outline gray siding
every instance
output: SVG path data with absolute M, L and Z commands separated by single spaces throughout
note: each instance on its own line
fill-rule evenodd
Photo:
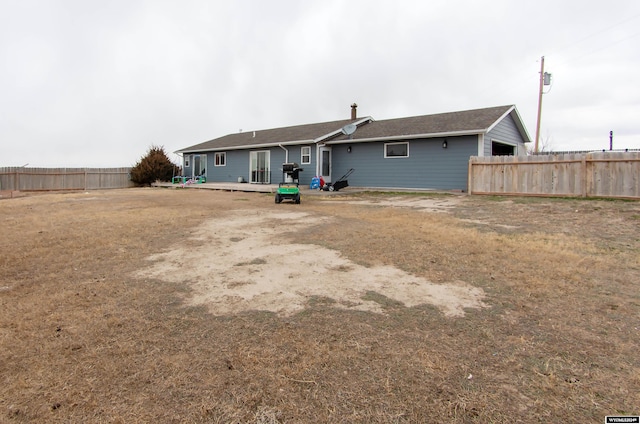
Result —
M 235 151 L 226 151 L 226 166 L 214 166 L 215 156 L 215 152 L 207 152 L 207 160 L 208 164 L 206 173 L 208 182 L 237 182 L 239 177 L 242 177 L 244 181 L 249 181 L 249 155 L 248 151 L 240 150 Z
M 526 155 L 526 147 L 522 138 L 511 115 L 508 115 L 501 121 L 490 131 L 485 135 L 484 142 L 484 156 L 492 156 L 491 145 L 493 140 L 517 145 L 517 155 Z
M 467 186 L 468 165 L 470 156 L 477 156 L 477 135 L 460 137 L 447 137 L 448 149 L 442 147 L 443 138 L 409 140 L 409 158 L 384 158 L 384 143 L 380 142 L 364 143 L 355 143 L 351 145 L 352 153 L 347 152 L 348 145 L 334 145 L 332 151 L 333 166 L 331 179 L 335 182 L 351 168 L 356 169 L 348 179 L 350 186 L 369 187 L 404 188 L 419 188 L 449 190 L 455 189 L 466 190 Z
M 270 182 L 273 184 L 277 184 L 283 181 L 282 169 L 282 165 L 285 161 L 286 157 L 286 153 L 280 146 L 275 148 L 270 148 L 270 158 L 271 178 Z M 289 151 L 290 159 L 291 161 L 291 154 L 292 148 L 290 147 L 286 147 Z
M 351 168 L 356 169 L 348 179 L 350 186 L 397 188 L 417 188 L 447 190 L 466 190 L 469 158 L 477 155 L 478 143 L 477 135 L 457 137 L 447 137 L 448 149 L 442 148 L 443 138 L 409 140 L 409 158 L 384 158 L 384 142 L 353 143 L 351 153 L 347 152 L 348 144 L 332 145 L 332 181 L 336 181 Z M 213 165 L 215 156 L 214 152 L 207 152 L 207 163 L 206 174 L 208 182 L 238 182 L 238 176 L 249 182 L 250 150 L 228 150 L 226 154 L 226 165 L 217 167 Z M 308 186 L 315 175 L 317 156 L 316 145 L 311 145 L 311 164 L 301 164 L 301 146 L 286 146 L 289 153 L 289 161 L 298 163 L 304 170 L 300 175 L 300 184 Z M 267 149 L 255 149 L 255 151 L 270 150 L 271 183 L 276 184 L 282 181 L 282 164 L 285 160 L 286 151 L 279 147 L 272 147 Z M 190 169 L 185 169 L 186 175 L 190 175 Z M 484 137 L 488 141 L 490 149 L 490 137 Z M 508 141 L 500 136 L 501 141 Z
M 285 146 L 289 153 L 289 162 L 296 162 L 303 170 L 299 175 L 299 181 L 301 185 L 310 185 L 311 179 L 315 176 L 316 160 L 316 145 L 300 145 L 296 146 Z M 281 166 L 285 159 L 284 150 L 279 148 L 282 154 L 281 158 L 276 163 L 272 158 L 272 166 L 277 172 L 273 173 L 275 180 L 271 181 L 276 184 L 282 180 L 282 175 Z M 311 164 L 302 164 L 301 151 L 303 146 L 310 147 L 311 159 Z
M 207 155 L 206 176 L 208 182 L 237 182 L 239 177 L 242 177 L 244 181 L 250 182 L 250 151 L 270 151 L 270 175 L 271 183 L 276 184 L 282 181 L 283 177 L 282 172 L 282 165 L 285 161 L 286 157 L 286 151 L 279 147 L 271 147 L 271 148 L 244 150 L 231 150 L 225 151 L 226 155 L 226 166 L 214 166 L 215 156 L 215 152 L 201 152 Z M 305 170 L 300 173 L 300 184 L 309 185 L 315 173 L 315 160 L 316 152 L 315 145 L 306 145 L 311 147 L 311 164 L 301 164 L 301 146 L 286 146 L 288 151 L 289 161 L 297 163 Z M 191 167 L 187 167 L 184 171 L 185 175 L 191 176 Z
M 304 170 L 299 175 L 299 181 L 300 185 L 309 185 L 315 174 L 315 155 L 316 157 L 315 145 L 303 145 L 311 147 L 311 164 L 301 164 L 301 149 L 302 145 L 298 145 L 296 146 L 285 146 L 288 152 L 288 161 L 296 163 Z M 283 149 L 279 147 L 269 149 L 271 152 L 270 167 L 271 165 L 271 183 L 276 184 L 283 181 L 282 165 L 287 159 L 287 152 Z M 247 163 L 248 165 L 249 157 L 247 153 Z
M 192 170 L 191 165 L 192 165 L 191 161 L 190 159 L 189 164 L 190 166 L 184 166 L 184 159 L 183 162 L 183 176 L 191 176 L 192 174 Z M 184 157 L 188 156 L 192 156 L 189 154 L 185 154 Z

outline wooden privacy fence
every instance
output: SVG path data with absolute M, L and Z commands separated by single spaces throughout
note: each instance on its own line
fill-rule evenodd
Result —
M 23 191 L 78 190 L 125 188 L 134 186 L 130 179 L 131 167 L 117 168 L 35 168 L 13 167 L 0 168 L 0 190 Z
M 538 155 L 528 156 L 509 156 L 471 157 L 469 164 L 468 190 L 470 194 L 514 195 L 529 196 L 594 197 L 628 198 L 640 199 L 640 152 L 605 152 Z

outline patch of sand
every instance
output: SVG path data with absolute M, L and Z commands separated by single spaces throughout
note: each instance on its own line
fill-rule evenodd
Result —
M 373 200 L 351 200 L 349 203 L 390 207 L 410 208 L 420 210 L 427 212 L 444 212 L 460 203 L 462 201 L 462 197 L 458 196 L 438 197 L 426 197 L 419 196 L 415 197 L 400 196 L 396 197 L 381 198 Z
M 499 224 L 495 223 L 485 222 L 481 220 L 473 219 L 460 219 L 460 221 L 474 224 L 490 226 L 496 227 L 513 230 L 520 228 L 519 226 L 503 224 Z
M 191 241 L 194 246 L 180 245 L 170 251 L 149 256 L 150 265 L 136 273 L 140 277 L 150 277 L 172 282 L 186 282 L 194 288 L 195 295 L 189 300 L 196 305 L 207 305 L 212 313 L 219 315 L 233 314 L 247 310 L 264 310 L 287 316 L 303 309 L 312 296 L 333 298 L 335 307 L 383 313 L 382 306 L 364 295 L 372 291 L 409 307 L 423 304 L 435 304 L 446 316 L 458 317 L 464 315 L 464 308 L 483 308 L 484 291 L 460 281 L 444 284 L 435 284 L 390 266 L 367 268 L 356 264 L 342 257 L 338 251 L 308 244 L 286 243 L 280 236 L 283 228 L 296 231 L 304 238 L 304 228 L 318 223 L 321 218 L 300 212 L 275 212 L 237 210 L 229 217 L 212 220 L 198 230 Z

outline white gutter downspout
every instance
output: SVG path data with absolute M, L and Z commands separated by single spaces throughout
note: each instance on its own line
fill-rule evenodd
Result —
M 285 163 L 289 163 L 289 161 L 288 157 L 289 153 L 287 149 L 281 144 L 278 144 L 278 146 L 284 150 L 285 150 Z

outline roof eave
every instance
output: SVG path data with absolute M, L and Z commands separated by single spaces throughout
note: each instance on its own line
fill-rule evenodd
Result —
M 294 140 L 290 141 L 242 145 L 236 146 L 214 147 L 198 149 L 188 148 L 175 151 L 176 154 L 185 154 L 207 152 L 215 152 L 231 150 L 246 150 L 250 149 L 263 148 L 292 145 L 315 144 L 327 139 L 335 136 L 341 133 L 342 128 L 336 130 L 313 139 Z M 371 117 L 367 116 L 352 122 L 357 126 L 375 120 Z
M 187 149 L 179 150 L 173 153 L 179 154 L 190 153 L 215 152 L 221 151 L 236 150 L 240 150 L 257 149 L 271 147 L 277 147 L 281 145 L 291 145 L 312 144 L 316 142 L 312 138 L 307 140 L 298 140 L 283 142 L 276 142 L 256 144 L 245 145 L 235 146 L 229 146 L 208 148 L 198 149 Z
M 519 130 L 524 140 L 524 143 L 528 143 L 531 142 L 531 138 L 518 111 L 516 107 L 514 105 L 512 112 L 510 113 L 514 114 L 517 119 L 514 119 Z
M 345 144 L 363 142 L 395 141 L 400 140 L 404 140 L 428 138 L 450 137 L 483 134 L 487 131 L 482 129 L 478 129 L 476 130 L 453 131 L 447 132 L 431 133 L 427 133 L 407 135 L 390 136 L 380 137 L 373 137 L 358 139 L 352 139 L 329 141 L 324 143 L 329 145 L 334 144 Z
M 486 132 L 490 131 L 503 120 L 506 116 L 511 115 L 517 128 L 521 135 L 525 143 L 531 142 L 531 139 L 524 125 L 521 117 L 515 105 L 512 105 L 509 109 L 488 128 L 487 128 Z

